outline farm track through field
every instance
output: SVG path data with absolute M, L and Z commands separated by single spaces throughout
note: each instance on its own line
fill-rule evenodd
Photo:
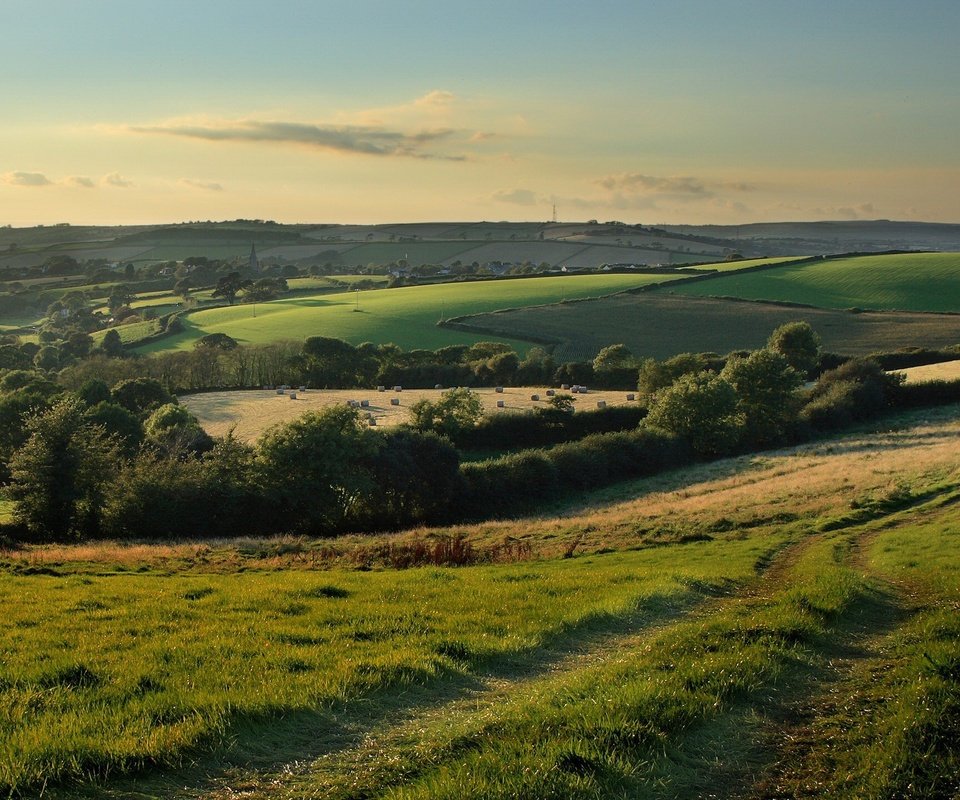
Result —
M 787 546 L 759 566 L 757 579 L 748 584 L 704 591 L 702 599 L 654 611 L 640 611 L 569 631 L 546 645 L 478 669 L 469 674 L 423 686 L 404 687 L 394 702 L 378 703 L 388 692 L 323 712 L 294 715 L 250 731 L 251 742 L 238 740 L 241 759 L 226 753 L 222 762 L 197 781 L 196 765 L 189 770 L 197 783 L 190 787 L 188 775 L 167 776 L 165 789 L 132 792 L 118 787 L 107 796 L 140 800 L 157 797 L 202 798 L 206 800 L 266 800 L 291 797 L 367 797 L 374 787 L 380 791 L 433 765 L 413 763 L 399 774 L 393 759 L 384 760 L 381 754 L 400 748 L 413 753 L 421 729 L 441 719 L 482 727 L 486 716 L 503 703 L 533 690 L 539 683 L 615 660 L 621 653 L 643 647 L 665 629 L 683 620 L 705 619 L 728 605 L 774 595 L 784 575 L 806 549 L 820 539 L 811 535 Z
M 822 650 L 824 663 L 815 680 L 784 694 L 779 704 L 766 710 L 766 748 L 772 758 L 756 783 L 746 791 L 729 795 L 742 800 L 779 800 L 787 798 L 815 798 L 824 796 L 823 775 L 811 761 L 824 746 L 824 722 L 844 706 L 850 716 L 866 713 L 866 709 L 850 712 L 850 706 L 862 702 L 860 684 L 889 669 L 890 637 L 925 609 L 926 603 L 921 588 L 903 580 L 895 580 L 876 573 L 868 563 L 869 548 L 878 537 L 903 521 L 903 509 L 898 509 L 886 516 L 862 526 L 838 545 L 846 550 L 845 564 L 868 577 L 870 591 L 849 613 Z M 935 514 L 936 510 L 957 501 L 956 491 L 944 490 L 907 507 L 912 521 Z
M 790 574 L 810 549 L 834 537 L 844 565 L 866 572 L 866 550 L 873 538 L 897 517 L 901 509 L 864 525 L 852 524 L 853 530 L 810 534 L 787 545 L 763 564 L 756 581 L 724 590 L 689 607 L 670 609 L 659 615 L 640 614 L 616 620 L 612 625 L 571 636 L 519 659 L 477 672 L 472 678 L 449 685 L 439 694 L 421 688 L 410 692 L 410 702 L 385 714 L 351 715 L 351 722 L 312 753 L 299 752 L 283 763 L 232 772 L 215 779 L 209 789 L 185 795 L 220 800 L 242 797 L 254 800 L 300 797 L 364 798 L 414 778 L 438 764 L 428 758 L 399 764 L 386 753 L 414 753 L 420 732 L 440 723 L 458 731 L 465 726 L 473 735 L 483 735 L 496 708 L 514 698 L 536 691 L 540 682 L 616 660 L 620 654 L 642 648 L 671 625 L 694 623 L 733 607 L 770 604 L 790 586 Z M 792 787 L 802 783 L 803 758 L 816 741 L 816 720 L 842 698 L 850 675 L 878 660 L 884 640 L 917 611 L 906 588 L 870 574 L 868 589 L 841 617 L 830 636 L 816 647 L 820 667 L 793 675 L 783 685 L 742 700 L 724 714 L 727 724 L 748 719 L 760 720 L 760 734 L 746 763 L 717 763 L 713 775 L 704 775 L 704 782 L 717 791 L 709 796 L 768 800 L 796 795 L 783 793 L 782 781 L 788 779 Z M 461 740 L 455 735 L 440 756 L 455 754 Z M 817 796 L 815 781 L 807 796 Z

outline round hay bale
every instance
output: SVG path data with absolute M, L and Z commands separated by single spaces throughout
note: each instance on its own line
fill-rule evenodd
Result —
M 531 395 L 531 400 L 534 401 L 539 401 L 540 399 L 540 395 L 538 394 L 535 394 Z
M 400 404 L 400 399 L 398 398 L 391 398 L 390 403 L 391 401 L 391 405 L 395 406 L 399 406 Z

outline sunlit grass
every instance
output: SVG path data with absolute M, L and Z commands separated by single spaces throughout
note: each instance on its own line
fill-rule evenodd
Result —
M 640 610 L 655 613 L 693 601 L 703 589 L 746 579 L 779 542 L 774 539 L 710 542 L 605 557 L 454 570 L 429 569 L 376 573 L 299 571 L 224 575 L 145 574 L 4 576 L 0 584 L 0 602 L 8 612 L 0 646 L 0 785 L 10 788 L 129 769 L 139 764 L 175 764 L 188 750 L 216 745 L 238 718 L 269 718 L 290 712 L 314 709 L 386 686 L 417 683 L 538 646 L 556 636 Z

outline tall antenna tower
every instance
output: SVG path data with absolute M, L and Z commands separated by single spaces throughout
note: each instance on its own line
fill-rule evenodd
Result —
M 555 223 L 557 222 L 557 213 L 556 204 L 554 203 L 552 207 L 553 209 L 552 218 L 552 222 Z

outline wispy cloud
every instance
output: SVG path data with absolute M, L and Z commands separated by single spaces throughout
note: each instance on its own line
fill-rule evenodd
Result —
M 18 171 L 3 173 L 1 180 L 8 185 L 34 187 L 48 186 L 53 184 L 43 173 Z
M 414 100 L 413 105 L 420 107 L 445 107 L 450 105 L 456 99 L 455 95 L 451 92 L 443 90 L 433 90 Z
M 184 178 L 177 181 L 181 185 L 190 188 L 208 191 L 219 192 L 223 191 L 224 187 L 220 183 L 214 182 L 207 182 Z
M 106 175 L 101 179 L 101 185 L 116 188 L 128 188 L 134 186 L 133 182 L 125 178 L 119 172 L 114 172 Z
M 457 132 L 447 127 L 410 133 L 373 126 L 346 125 L 342 126 L 320 125 L 278 121 L 239 120 L 192 124 L 171 123 L 149 126 L 130 126 L 127 130 L 135 133 L 164 135 L 218 142 L 241 142 L 275 144 L 292 144 L 336 152 L 384 157 L 403 157 L 465 161 L 465 155 L 447 155 L 432 146 L 457 138 Z
M 69 176 L 63 182 L 66 186 L 82 188 L 95 188 L 95 183 L 91 178 L 83 176 Z
M 517 188 L 519 189 L 500 190 L 494 193 L 493 198 L 495 201 L 500 202 L 526 206 L 536 205 L 540 200 L 537 194 L 533 190 Z

